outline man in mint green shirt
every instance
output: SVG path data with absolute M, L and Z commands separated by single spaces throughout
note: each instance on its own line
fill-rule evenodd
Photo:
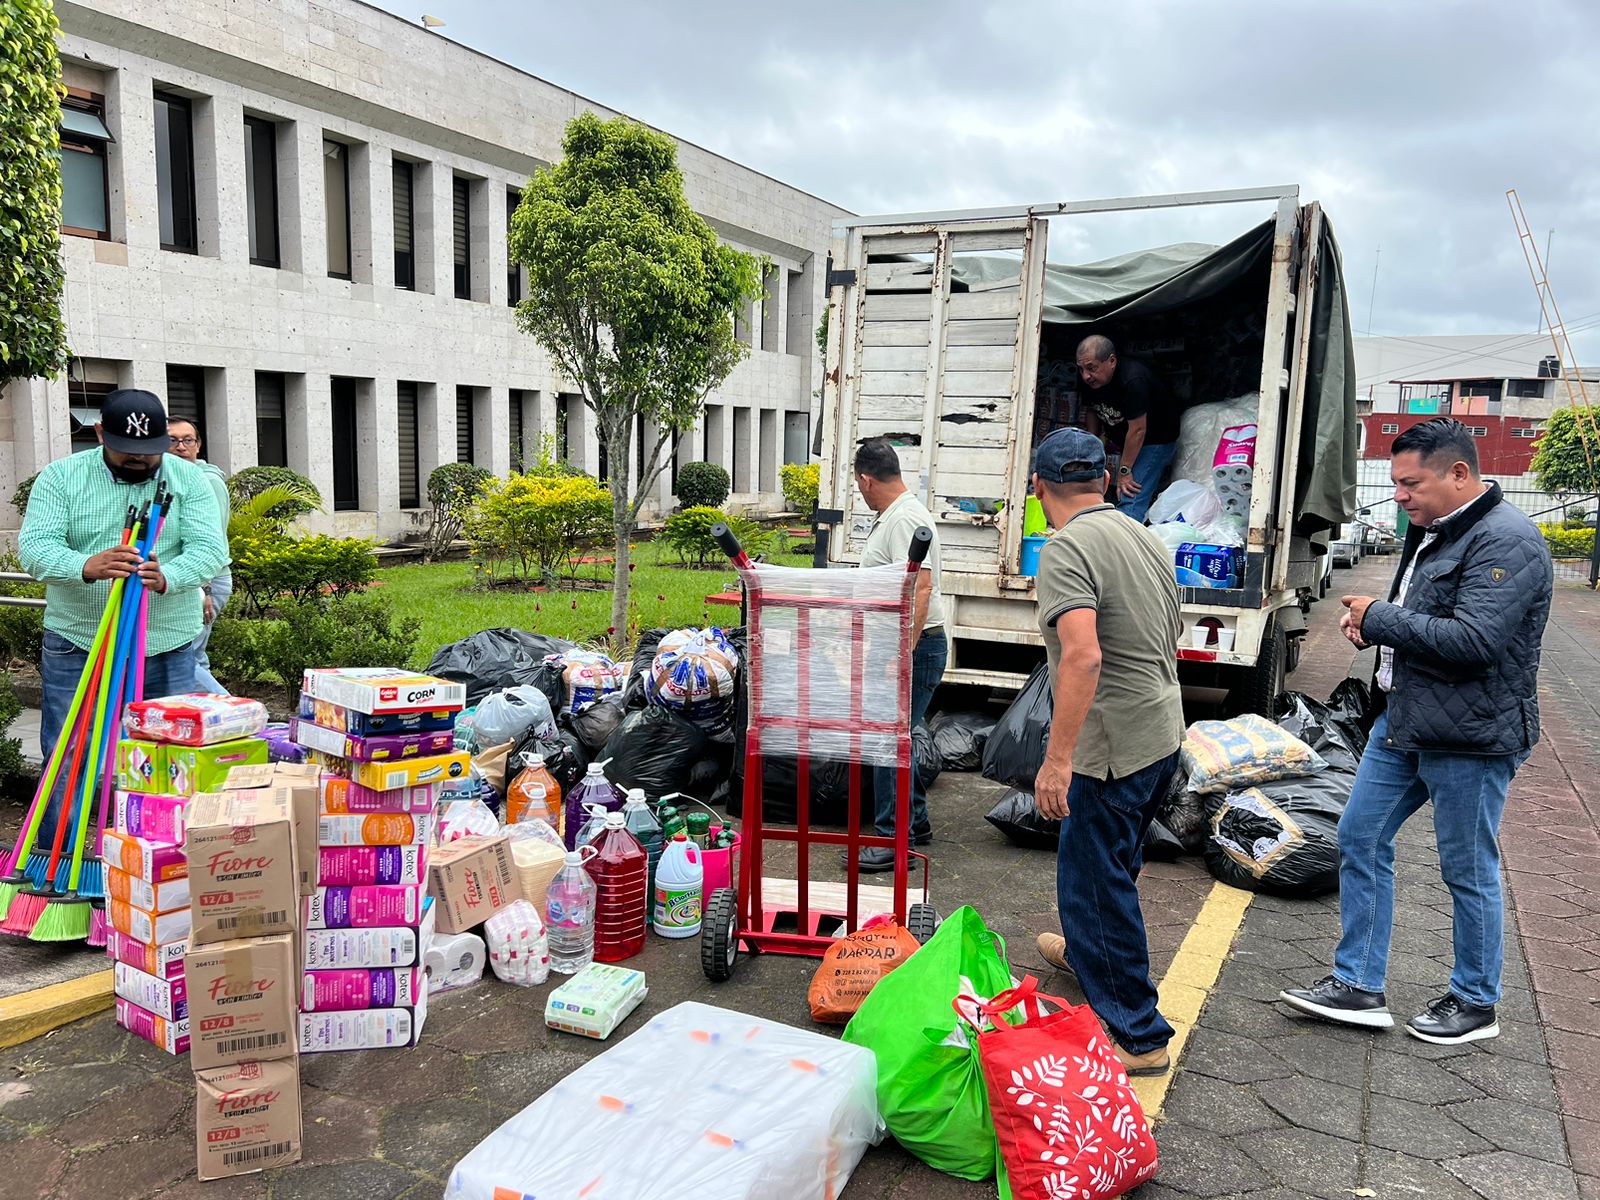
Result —
M 229 563 L 213 490 L 200 468 L 168 455 L 167 417 L 159 398 L 147 391 L 123 388 L 105 397 L 97 430 L 102 445 L 49 464 L 35 480 L 17 542 L 22 568 L 47 585 L 42 673 L 41 750 L 47 761 L 62 733 L 73 694 L 82 675 L 114 580 L 138 576 L 150 592 L 145 651 L 145 696 L 180 694 L 194 690 L 193 642 L 203 626 L 201 588 Z M 172 497 L 155 551 L 147 558 L 121 543 L 127 511 L 153 497 L 159 478 L 166 482 Z M 38 835 L 51 843 L 61 805 L 60 790 L 53 796 Z

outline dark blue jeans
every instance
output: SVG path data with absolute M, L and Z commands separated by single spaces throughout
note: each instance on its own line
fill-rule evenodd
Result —
M 73 696 L 88 661 L 88 653 L 52 631 L 44 632 L 42 661 L 41 753 L 47 765 L 66 720 Z M 147 697 L 174 695 L 195 691 L 193 646 L 185 647 L 145 658 L 144 692 Z M 70 746 L 39 829 L 37 843 L 48 849 L 52 842 L 63 800 L 60 782 L 70 764 Z M 85 763 L 91 748 L 84 747 Z
M 1142 1055 L 1167 1044 L 1175 1032 L 1157 1010 L 1157 990 L 1149 975 L 1148 947 L 1137 887 L 1145 834 L 1178 761 L 1177 752 L 1125 778 L 1097 779 L 1074 772 L 1068 794 L 1069 816 L 1061 822 L 1057 869 L 1058 910 L 1066 943 L 1066 955 L 1089 1005 L 1126 1052 Z
M 924 720 L 933 695 L 943 676 L 948 660 L 948 640 L 942 628 L 923 633 L 914 649 L 912 658 L 911 725 L 913 729 Z M 894 836 L 897 805 L 896 768 L 874 767 L 875 828 L 880 836 Z M 914 838 L 931 836 L 931 824 L 924 790 L 917 781 L 913 765 L 911 806 L 912 824 L 910 836 Z

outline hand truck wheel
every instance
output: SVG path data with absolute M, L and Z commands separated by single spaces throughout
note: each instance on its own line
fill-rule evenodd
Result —
M 919 902 L 911 905 L 907 913 L 907 928 L 920 944 L 924 945 L 930 940 L 940 924 L 937 912 L 931 904 Z
M 738 955 L 736 892 L 731 888 L 719 888 L 713 892 L 704 909 L 701 934 L 701 963 L 703 972 L 708 979 L 719 982 L 729 979 L 734 972 Z

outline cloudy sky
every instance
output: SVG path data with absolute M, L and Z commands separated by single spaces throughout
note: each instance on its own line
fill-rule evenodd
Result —
M 439 32 L 861 214 L 1294 183 L 1323 204 L 1340 237 L 1357 333 L 1420 334 L 1532 332 L 1539 310 L 1503 193 L 1515 185 L 1540 243 L 1554 229 L 1549 276 L 1583 361 L 1600 361 L 1600 158 L 1591 149 L 1600 99 L 1600 6 L 1589 0 L 1521 0 L 1520 4 L 1232 0 L 1049 4 L 815 0 L 809 4 L 609 2 L 514 5 L 498 0 L 381 0 L 383 6 L 414 21 L 421 5 L 448 24 Z M 1090 258 L 1169 240 L 1223 240 L 1260 217 L 1236 210 L 1182 223 L 1114 220 L 1051 231 L 1052 258 Z

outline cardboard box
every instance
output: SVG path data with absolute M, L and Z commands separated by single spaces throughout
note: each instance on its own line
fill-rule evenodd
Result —
M 156 843 L 135 835 L 107 829 L 102 837 L 101 857 L 107 866 L 144 880 L 154 883 L 187 878 L 188 868 L 185 850 L 181 845 Z
M 319 847 L 356 846 L 388 846 L 421 845 L 428 842 L 434 819 L 426 814 L 376 813 L 363 815 L 341 816 L 321 815 L 316 822 L 316 840 Z
M 351 967 L 404 967 L 421 965 L 431 942 L 438 905 L 425 897 L 422 918 L 417 927 L 393 926 L 353 929 L 308 930 L 304 935 L 304 954 L 301 965 L 308 970 L 328 970 Z
M 454 746 L 454 734 L 450 731 L 369 735 L 357 735 L 323 727 L 298 717 L 291 725 L 291 738 L 303 747 L 336 756 L 362 762 L 391 761 L 440 755 L 451 751 Z
M 161 755 L 162 748 L 160 743 L 123 737 L 117 744 L 115 787 L 122 790 L 146 793 L 163 793 L 167 791 L 167 774 Z
M 303 692 L 298 715 L 322 727 L 360 736 L 365 736 L 452 731 L 458 715 L 456 711 L 449 709 L 388 713 L 365 713 L 311 697 Z
M 421 919 L 425 889 L 417 885 L 376 885 L 352 887 L 318 887 L 312 895 L 304 900 L 305 930 L 335 929 L 414 925 Z
M 225 783 L 227 790 L 284 787 L 291 791 L 291 806 L 294 825 L 299 895 L 309 895 L 314 888 L 317 856 L 317 822 L 321 773 L 316 766 L 308 764 L 259 763 L 235 767 L 229 771 Z
M 160 944 L 154 944 L 141 941 L 114 929 L 108 931 L 107 954 L 115 962 L 126 963 L 149 975 L 164 979 L 178 978 L 184 976 L 184 959 L 188 946 L 186 939 Z
M 244 939 L 192 948 L 184 961 L 190 1006 L 193 1066 L 197 1069 L 245 1061 L 289 1057 L 295 1053 L 296 989 L 299 979 L 294 940 L 289 934 L 271 937 Z
M 465 931 L 481 924 L 489 917 L 522 897 L 507 838 L 502 835 L 493 837 L 468 837 L 431 850 L 429 862 L 429 894 L 438 906 L 437 927 L 440 933 L 451 934 Z
M 428 986 L 428 976 L 422 967 L 397 968 L 347 968 L 305 972 L 302 979 L 300 1008 L 302 1012 L 352 1011 L 376 1008 L 414 1007 Z
M 174 795 L 191 796 L 223 788 L 229 771 L 240 765 L 267 763 L 268 745 L 263 739 L 251 737 L 201 746 L 166 744 L 161 748 L 166 770 L 166 792 Z
M 115 1001 L 116 1022 L 119 1027 L 174 1055 L 187 1054 L 190 1043 L 190 1022 L 187 1018 L 179 1021 L 169 1021 L 119 996 Z
M 194 921 L 191 942 L 195 945 L 295 931 L 299 895 L 290 789 L 275 787 L 197 795 L 190 805 L 187 845 Z
M 437 785 L 427 785 L 383 791 L 370 789 L 352 780 L 329 775 L 321 779 L 321 813 L 325 815 L 361 815 L 379 813 L 427 814 L 433 810 L 437 795 Z
M 192 907 L 182 908 L 172 912 L 158 915 L 125 902 L 113 899 L 107 901 L 107 918 L 112 929 L 143 943 L 165 944 L 189 939 L 192 931 Z
M 107 899 L 123 902 L 152 914 L 165 914 L 188 908 L 190 904 L 190 887 L 188 878 L 184 877 L 158 882 L 153 882 L 109 866 L 105 873 Z
M 301 1053 L 316 1053 L 336 1051 L 410 1047 L 416 1045 L 424 1025 L 427 1012 L 427 993 L 424 989 L 416 1006 L 316 1013 L 303 1013 L 299 1018 L 299 1046 Z
M 187 1021 L 189 1017 L 186 994 L 186 979 L 183 975 L 170 979 L 163 979 L 146 973 L 126 963 L 116 962 L 113 968 L 113 989 L 116 996 L 122 998 L 159 1017 L 172 1022 Z
M 316 881 L 318 886 L 364 886 L 426 883 L 427 848 L 420 845 L 386 846 L 320 847 L 316 859 Z
M 371 714 L 449 710 L 458 711 L 466 705 L 466 685 L 394 668 L 311 668 L 304 673 L 301 693 L 349 709 Z
M 152 843 L 181 846 L 185 839 L 187 798 L 156 793 L 117 790 L 114 794 L 113 811 L 113 827 L 116 831 L 142 838 Z
M 199 1179 L 205 1182 L 298 1163 L 302 1150 L 299 1064 L 295 1058 L 274 1061 L 242 1063 L 195 1071 L 196 1097 L 196 1145 Z
M 368 788 L 378 791 L 386 791 L 467 778 L 470 765 L 470 755 L 463 751 L 450 754 L 409 760 L 395 763 L 350 763 L 348 769 L 340 773 Z

